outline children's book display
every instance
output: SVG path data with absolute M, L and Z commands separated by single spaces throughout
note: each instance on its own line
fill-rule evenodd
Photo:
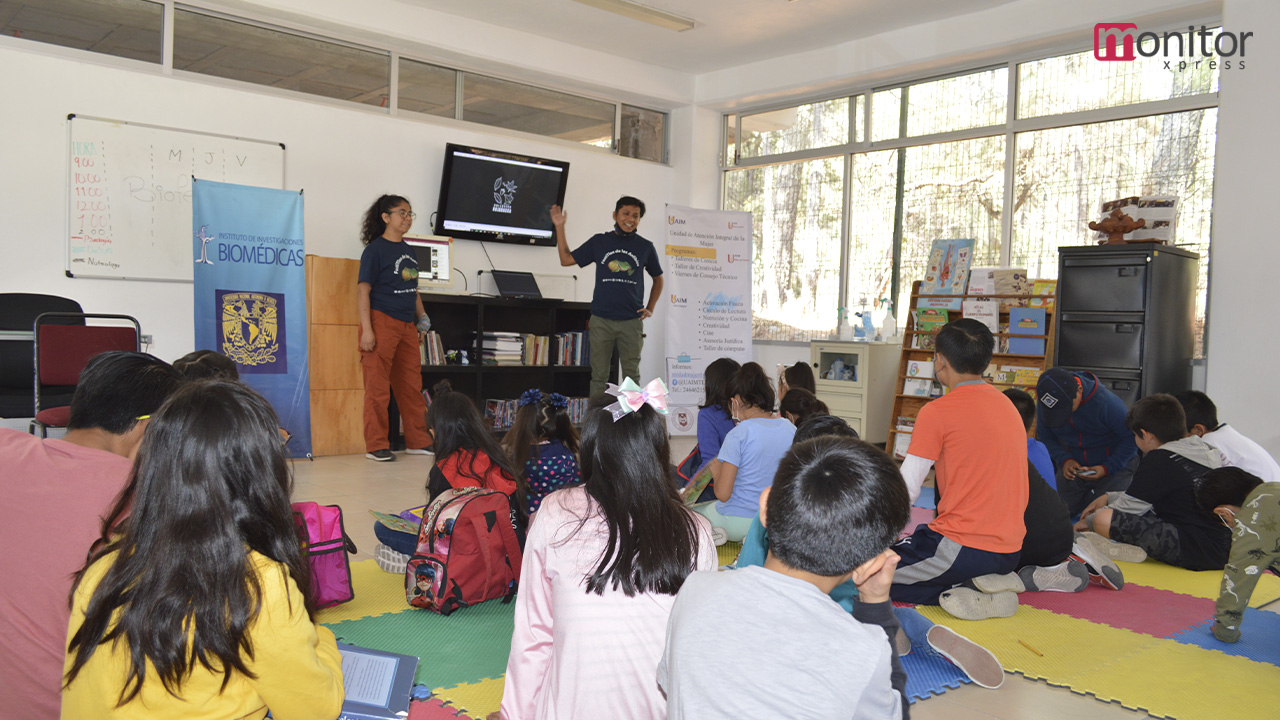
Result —
M 936 334 L 948 321 L 961 317 L 971 317 L 992 328 L 997 341 L 997 351 L 983 377 L 1000 389 L 1017 387 L 1033 393 L 1040 374 L 1047 367 L 1052 353 L 1052 326 L 1054 318 L 1056 282 L 1039 286 L 1048 292 L 1032 296 L 1031 289 L 1044 281 L 1028 281 L 1025 270 L 1014 268 L 978 268 L 970 280 L 967 294 L 928 298 L 923 280 L 913 283 L 909 314 L 911 321 L 904 338 L 892 414 L 895 421 L 889 433 L 887 452 L 900 459 L 906 456 L 915 420 L 921 407 L 945 392 L 936 380 L 934 363 Z M 955 302 L 956 311 L 927 306 L 926 301 Z M 992 292 L 1000 289 L 1014 289 L 1017 293 Z

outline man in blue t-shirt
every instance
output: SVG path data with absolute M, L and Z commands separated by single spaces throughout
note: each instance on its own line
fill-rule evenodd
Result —
M 597 264 L 589 330 L 591 369 L 590 394 L 594 396 L 603 392 L 608 384 L 611 357 L 616 347 L 619 354 L 622 376 L 639 380 L 639 363 L 643 341 L 643 320 L 652 316 L 663 289 L 662 271 L 655 245 L 635 232 L 645 210 L 644 202 L 631 196 L 624 196 L 617 201 L 613 217 L 615 225 L 612 231 L 595 235 L 573 251 L 569 250 L 565 233 L 566 215 L 559 205 L 551 206 L 551 217 L 556 230 L 557 246 L 562 266 Z M 647 299 L 644 303 L 642 267 L 654 279 Z

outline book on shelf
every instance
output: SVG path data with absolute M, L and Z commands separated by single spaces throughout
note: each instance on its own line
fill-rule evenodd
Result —
M 587 333 L 582 331 L 558 333 L 555 337 L 557 365 L 566 366 L 579 366 L 589 364 L 589 355 L 587 341 Z
M 1023 268 L 983 267 L 971 270 L 968 296 L 995 295 L 1030 295 L 1033 287 L 1027 276 L 1027 270 Z M 1030 300 L 1004 297 L 999 299 L 1000 309 L 1005 310 L 1015 306 L 1026 306 Z
M 903 395 L 922 397 L 931 397 L 933 390 L 934 380 L 927 378 L 908 378 L 904 380 Z
M 969 272 L 975 239 L 940 239 L 933 242 L 920 290 L 920 295 L 964 295 L 969 279 Z M 931 307 L 959 311 L 960 307 L 960 299 L 934 298 L 921 297 L 917 307 Z
M 916 418 L 913 416 L 898 416 L 895 425 L 895 430 L 900 432 L 909 433 L 913 431 Z
M 445 364 L 444 351 L 442 343 L 439 334 L 434 331 L 430 331 L 424 335 L 423 341 L 420 345 L 420 357 L 421 365 L 425 366 L 430 365 L 440 365 Z
M 917 308 L 913 310 L 914 316 L 914 329 L 916 334 L 914 337 L 913 348 L 933 350 L 935 346 L 935 337 L 931 334 L 948 323 L 948 310 L 939 308 Z
M 907 364 L 906 375 L 909 378 L 925 378 L 932 379 L 934 376 L 934 362 L 927 360 L 909 360 Z
M 519 408 L 519 399 L 489 399 L 485 401 L 484 414 L 486 425 L 495 430 L 507 430 L 512 426 Z M 580 425 L 589 405 L 589 399 L 584 397 L 571 397 L 566 399 L 568 403 L 567 411 L 571 422 L 576 425 Z
M 908 453 L 912 434 L 908 432 L 900 433 L 894 435 L 894 457 L 900 459 L 905 459 Z
M 993 334 L 998 333 L 1000 309 L 1000 304 L 999 300 L 983 299 L 971 299 L 963 300 L 962 307 L 963 317 L 977 320 L 987 326 Z
M 339 642 L 337 646 L 342 658 L 343 683 L 345 696 L 339 720 L 389 720 L 407 717 L 415 675 L 419 661 L 417 657 L 367 648 Z
M 1038 279 L 1033 281 L 1032 286 L 1032 297 L 1029 302 L 1029 307 L 1036 308 L 1044 308 L 1052 311 L 1055 307 L 1057 280 Z M 1036 296 L 1050 296 L 1048 297 L 1034 297 Z
M 1010 309 L 1010 316 L 1008 345 L 1010 354 L 1041 355 L 1045 354 L 1045 338 L 1021 338 L 1013 336 L 1020 335 L 1046 335 L 1046 310 L 1042 308 L 1028 308 L 1016 307 Z

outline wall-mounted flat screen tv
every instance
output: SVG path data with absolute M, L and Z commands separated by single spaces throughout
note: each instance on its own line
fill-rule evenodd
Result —
M 435 230 L 437 235 L 469 239 L 550 246 L 555 246 L 555 237 L 549 209 L 552 204 L 563 204 L 569 165 L 564 162 L 449 143 L 446 149 Z

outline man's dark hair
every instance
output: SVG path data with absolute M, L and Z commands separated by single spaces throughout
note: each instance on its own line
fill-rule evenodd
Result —
M 1129 409 L 1126 418 L 1126 426 L 1137 435 L 1139 430 L 1144 430 L 1154 436 L 1162 443 L 1172 442 L 1187 436 L 1185 415 L 1179 402 L 1171 395 L 1159 393 L 1142 398 Z
M 1197 424 L 1201 425 L 1209 432 L 1215 430 L 1220 424 L 1218 419 L 1216 406 L 1210 398 L 1203 392 L 1192 390 L 1186 390 L 1173 395 L 1184 409 L 1188 433 Z
M 129 351 L 108 351 L 92 357 L 82 372 L 70 405 L 69 430 L 100 428 L 112 434 L 121 435 L 131 430 L 139 417 L 153 414 L 183 382 L 182 376 L 169 364 L 149 354 Z
M 645 216 L 646 208 L 644 202 L 639 199 L 632 196 L 622 196 L 616 203 L 614 213 L 626 206 L 633 206 L 638 208 L 640 213 L 640 217 Z
M 944 357 L 952 368 L 958 373 L 979 375 L 985 371 L 991 361 L 995 347 L 994 338 L 989 328 L 980 321 L 970 318 L 962 318 L 946 324 L 936 336 L 936 351 Z
M 1214 508 L 1223 505 L 1241 507 L 1251 492 L 1263 483 L 1262 479 L 1240 468 L 1231 466 L 1224 466 L 1209 471 L 1196 481 L 1194 489 L 1197 504 L 1206 514 L 1213 515 Z
M 1021 415 L 1025 430 L 1029 431 L 1036 416 L 1036 405 L 1035 401 L 1030 394 L 1018 388 L 1008 388 L 1002 392 L 1007 397 L 1008 397 Z
M 860 435 L 842 418 L 828 414 L 814 414 L 808 416 L 799 423 L 793 438 L 793 444 L 802 442 L 819 437 L 829 435 L 857 439 Z
M 771 553 L 789 567 L 829 578 L 849 573 L 888 548 L 909 520 L 910 506 L 906 486 L 894 462 L 882 451 L 860 440 L 831 436 L 823 436 L 794 445 L 782 459 L 766 504 L 766 519 Z
M 173 367 L 187 380 L 219 379 L 233 381 L 239 381 L 239 373 L 234 361 L 225 355 L 208 349 L 194 351 L 174 361 Z

